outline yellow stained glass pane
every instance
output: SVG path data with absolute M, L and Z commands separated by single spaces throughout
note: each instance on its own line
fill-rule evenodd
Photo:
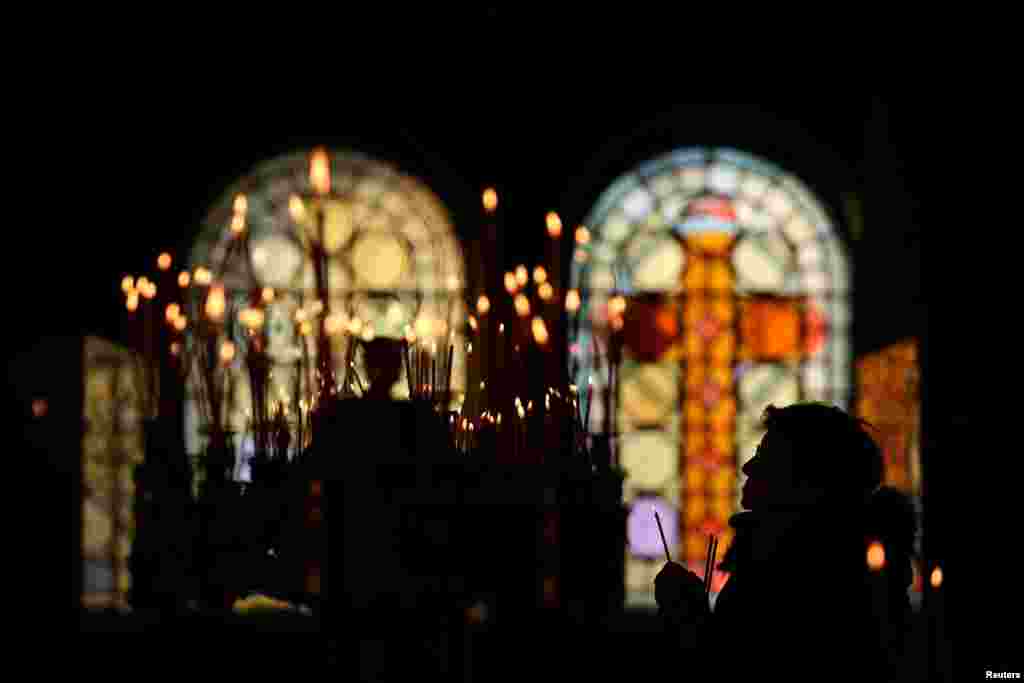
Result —
M 686 457 L 694 457 L 700 454 L 706 449 L 707 439 L 706 434 L 702 428 L 688 430 L 684 440 L 684 446 Z
M 705 353 L 706 345 L 704 341 L 699 335 L 693 334 L 686 334 L 684 338 L 685 359 L 691 362 L 700 362 Z
M 717 321 L 724 325 L 728 325 L 734 320 L 736 313 L 736 307 L 731 297 L 725 298 L 719 297 L 712 299 L 711 307 L 712 313 Z
M 647 489 L 658 489 L 666 485 L 677 476 L 678 456 L 677 445 L 671 435 L 663 432 L 645 431 L 633 433 L 624 438 L 619 455 L 621 464 L 627 472 L 629 482 L 633 485 Z
M 683 307 L 683 316 L 684 326 L 688 329 L 695 328 L 706 318 L 708 311 L 708 300 L 700 296 L 689 296 L 686 300 Z
M 736 236 L 729 233 L 714 231 L 716 232 L 703 232 L 687 235 L 686 240 L 687 246 L 695 252 L 715 256 L 722 256 L 728 253 Z
M 678 400 L 677 369 L 669 364 L 645 364 L 623 373 L 621 394 L 619 403 L 620 417 L 628 422 L 631 427 L 657 425 L 663 423 L 675 409 Z
M 708 412 L 708 420 L 713 430 L 717 432 L 726 433 L 731 433 L 733 423 L 736 413 L 736 403 L 735 399 L 728 397 L 719 400 Z

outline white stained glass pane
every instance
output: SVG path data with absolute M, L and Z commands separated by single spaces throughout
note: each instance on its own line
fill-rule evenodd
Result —
M 783 224 L 783 231 L 793 244 L 801 246 L 814 240 L 816 236 L 816 231 L 808 219 L 803 214 L 797 214 Z
M 681 195 L 677 194 L 663 198 L 661 205 L 661 213 L 662 217 L 666 223 L 672 224 L 680 220 L 689 201 Z
M 608 218 L 603 225 L 600 232 L 601 240 L 607 242 L 612 245 L 617 245 L 624 241 L 631 233 L 633 229 L 629 220 L 622 213 L 615 213 Z
M 402 243 L 391 234 L 373 232 L 361 236 L 352 248 L 351 265 L 359 282 L 371 289 L 386 289 L 398 286 L 409 265 L 408 255 Z
M 671 484 L 672 480 L 678 477 L 679 446 L 673 434 L 660 431 L 640 431 L 628 434 L 622 439 L 619 454 L 620 464 L 625 468 L 629 487 L 633 489 L 659 490 Z
M 765 209 L 780 221 L 785 221 L 790 215 L 793 210 L 793 205 L 791 200 L 785 190 L 780 187 L 773 187 L 766 194 L 764 200 Z
M 805 400 L 825 400 L 827 396 L 828 380 L 828 374 L 824 362 L 819 360 L 810 361 L 803 363 L 802 372 L 804 395 Z
M 707 183 L 709 190 L 719 194 L 730 196 L 735 195 L 739 185 L 739 170 L 734 166 L 722 163 L 716 163 L 708 169 Z
M 681 275 L 684 264 L 684 253 L 682 247 L 674 238 L 636 240 L 630 247 L 626 256 L 630 260 L 633 276 L 632 281 L 633 287 L 640 290 L 665 291 L 677 291 L 681 286 Z
M 763 196 L 769 184 L 767 179 L 756 173 L 751 172 L 745 174 L 741 182 L 740 189 L 740 194 L 744 197 L 755 203 Z
M 832 290 L 828 276 L 823 271 L 807 271 L 802 274 L 803 285 L 806 292 L 813 294 L 823 294 Z
M 702 191 L 704 189 L 705 171 L 702 167 L 683 168 L 679 173 L 681 180 L 682 187 L 689 192 L 693 193 Z
M 835 331 L 845 333 L 848 329 L 851 323 L 852 316 L 849 301 L 843 297 L 833 297 L 829 303 L 821 306 L 821 310 L 827 312 L 829 326 Z
M 799 383 L 796 373 L 788 367 L 777 364 L 754 364 L 742 374 L 739 384 L 740 396 L 746 411 L 759 415 L 770 404 L 780 408 L 796 402 L 800 399 Z
M 650 180 L 649 184 L 657 197 L 665 197 L 673 193 L 676 188 L 676 183 L 671 175 L 660 175 Z
M 778 234 L 766 233 L 760 235 L 747 237 L 739 242 L 733 252 L 733 265 L 738 277 L 738 285 L 740 289 L 760 291 L 782 291 L 786 281 L 786 276 L 791 266 L 791 255 L 785 242 Z
M 624 366 L 620 371 L 621 382 L 619 407 L 622 429 L 628 429 L 638 427 L 665 426 L 674 414 L 678 401 L 678 367 L 671 363 L 661 363 Z
M 824 253 L 819 240 L 812 239 L 798 244 L 796 252 L 800 269 L 807 271 L 824 270 Z
M 304 261 L 304 254 L 296 243 L 291 240 L 279 235 L 271 235 L 255 242 L 252 246 L 251 251 L 252 264 L 257 277 L 262 284 L 277 288 L 286 288 L 292 285 L 299 274 Z
M 645 188 L 641 187 L 632 191 L 624 198 L 622 206 L 623 211 L 627 217 L 635 221 L 639 221 L 645 218 L 653 211 L 654 205 L 654 201 L 649 191 Z
M 839 241 L 835 236 L 830 235 L 824 239 L 827 260 L 827 264 L 830 275 L 831 287 L 833 291 L 848 291 L 850 283 L 850 277 L 848 264 L 846 254 Z

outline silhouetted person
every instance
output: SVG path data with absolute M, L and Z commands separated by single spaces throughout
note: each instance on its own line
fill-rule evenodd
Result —
M 753 458 L 741 468 L 748 477 L 742 491 L 743 511 L 729 519 L 736 535 L 717 568 L 730 573 L 712 612 L 704 596 L 703 581 L 677 563 L 668 563 L 655 579 L 656 597 L 670 640 L 668 661 L 678 661 L 682 671 L 723 680 L 907 680 L 900 649 L 909 609 L 910 561 L 916 526 L 913 508 L 901 493 L 881 488 L 882 453 L 861 422 L 835 407 L 810 403 L 767 409 L 763 420 L 766 432 Z M 883 542 L 887 564 L 879 572 L 868 569 L 867 552 L 871 541 Z

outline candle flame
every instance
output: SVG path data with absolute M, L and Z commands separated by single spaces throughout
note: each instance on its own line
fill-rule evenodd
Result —
M 205 308 L 206 315 L 213 321 L 218 322 L 223 319 L 226 305 L 225 291 L 222 285 L 219 284 L 212 286 L 207 297 Z
M 126 302 L 126 307 L 129 312 L 133 312 L 138 309 L 139 301 L 139 296 L 138 292 L 134 290 L 128 294 Z
M 327 153 L 323 147 L 319 147 L 312 153 L 310 161 L 310 172 L 309 176 L 310 182 L 316 192 L 321 195 L 327 195 L 330 191 L 330 176 L 329 161 Z
M 542 266 L 539 265 L 534 268 L 533 275 L 534 282 L 539 285 L 541 285 L 547 282 L 547 273 L 546 269 Z
M 171 343 L 170 347 L 170 351 L 173 356 L 178 356 L 181 351 L 181 343 L 176 341 Z
M 131 275 L 126 275 L 121 282 L 121 289 L 126 295 L 136 288 L 135 287 L 134 279 Z
M 579 310 L 581 303 L 579 292 L 575 289 L 571 289 L 566 295 L 565 307 L 567 312 L 574 313 Z
M 268 304 L 274 301 L 275 296 L 275 292 L 273 288 L 269 287 L 264 287 L 261 293 L 261 297 L 263 302 Z
M 538 293 L 540 297 L 543 301 L 548 301 L 552 298 L 554 294 L 554 290 L 551 284 L 547 282 L 545 282 L 540 285 L 538 289 Z
M 289 198 L 289 213 L 294 222 L 300 222 L 305 216 L 305 207 L 303 201 L 299 196 L 292 194 Z
M 522 264 L 516 267 L 515 274 L 516 281 L 519 286 L 524 286 L 528 283 L 529 279 L 529 274 L 526 266 Z
M 467 345 L 467 354 L 471 355 L 473 347 L 472 346 L 472 342 L 468 342 Z
M 338 313 L 332 313 L 325 317 L 323 324 L 324 326 L 324 330 L 329 336 L 333 336 L 342 332 L 347 324 L 344 314 Z
M 145 287 L 139 290 L 143 297 L 147 299 L 152 299 L 156 296 L 157 292 L 157 288 L 155 283 L 147 281 Z
M 518 288 L 518 283 L 515 276 L 513 272 L 510 271 L 505 273 L 504 278 L 504 285 L 507 292 L 511 295 L 515 294 Z
M 244 326 L 253 331 L 262 327 L 265 320 L 265 315 L 263 310 L 255 307 L 249 307 L 239 312 L 238 317 Z
M 502 321 L 499 326 L 499 334 L 504 333 L 505 327 L 505 325 Z
M 234 359 L 236 350 L 235 345 L 232 341 L 224 341 L 221 346 L 220 353 L 220 358 L 225 364 L 229 363 Z
M 546 225 L 549 236 L 556 238 L 560 237 L 562 230 L 562 223 L 559 216 L 556 212 L 552 211 L 547 213 L 546 218 Z
M 232 234 L 238 235 L 245 231 L 245 218 L 244 214 L 236 214 L 232 218 L 230 227 Z
M 482 380 L 480 383 L 479 388 L 480 386 L 480 390 L 484 390 L 485 388 L 485 380 Z
M 943 581 L 943 573 L 940 567 L 936 566 L 931 573 L 930 578 L 930 583 L 933 588 L 938 588 L 942 585 Z
M 499 412 L 497 414 L 497 424 L 500 426 L 502 422 L 502 414 L 503 413 Z
M 248 205 L 246 195 L 239 193 L 235 198 L 233 204 L 233 210 L 235 214 L 244 216 L 247 212 Z
M 880 571 L 885 565 L 886 559 L 883 545 L 877 541 L 873 541 L 869 546 L 867 552 L 867 563 L 869 568 L 873 571 Z
M 485 295 L 480 295 L 477 301 L 477 310 L 480 315 L 486 315 L 490 309 L 490 303 L 489 298 Z
M 168 271 L 172 264 L 172 258 L 169 252 L 163 252 L 158 256 L 157 263 L 159 270 L 164 271 Z
M 178 281 L 179 287 L 184 288 L 188 287 L 191 280 L 190 272 L 186 271 L 179 272 Z
M 621 295 L 616 295 L 609 300 L 608 309 L 609 316 L 620 316 L 626 312 L 627 304 L 625 297 Z
M 527 317 L 530 313 L 530 306 L 528 298 L 524 294 L 520 293 L 515 298 L 515 308 L 518 315 L 522 317 Z
M 533 335 L 538 344 L 542 346 L 546 345 L 549 340 L 549 334 L 544 319 L 538 316 L 533 318 L 532 327 Z
M 471 313 L 468 317 L 468 323 L 470 327 L 474 332 L 478 331 L 478 323 L 475 317 Z
M 174 321 L 174 326 L 177 331 L 180 332 L 184 330 L 187 324 L 187 316 L 179 315 Z
M 173 323 L 177 318 L 180 314 L 180 305 L 176 303 L 171 303 L 166 307 L 165 312 L 165 318 L 169 323 Z
M 589 243 L 591 239 L 590 232 L 586 226 L 580 225 L 577 229 L 575 235 L 575 240 L 577 244 L 581 245 L 585 245 Z
M 209 270 L 201 266 L 194 271 L 194 279 L 197 284 L 205 286 L 210 284 L 212 280 L 212 275 Z
M 488 187 L 483 191 L 482 199 L 484 208 L 488 213 L 492 213 L 496 210 L 498 203 L 498 196 L 496 191 L 492 188 Z

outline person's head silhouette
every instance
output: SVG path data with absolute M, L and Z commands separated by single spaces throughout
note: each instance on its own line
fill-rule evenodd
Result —
M 838 408 L 818 403 L 801 403 L 782 408 L 770 406 L 765 410 L 763 421 L 766 432 L 754 456 L 741 469 L 748 478 L 742 490 L 742 506 L 751 510 L 816 502 L 825 499 L 836 501 L 853 501 L 866 499 L 880 485 L 883 463 L 880 449 L 866 430 L 866 423 L 851 416 Z
M 391 396 L 391 389 L 401 376 L 403 363 L 402 356 L 404 347 L 401 340 L 382 337 L 377 337 L 370 341 L 363 343 L 365 365 L 367 369 L 369 385 L 367 397 L 388 400 Z

